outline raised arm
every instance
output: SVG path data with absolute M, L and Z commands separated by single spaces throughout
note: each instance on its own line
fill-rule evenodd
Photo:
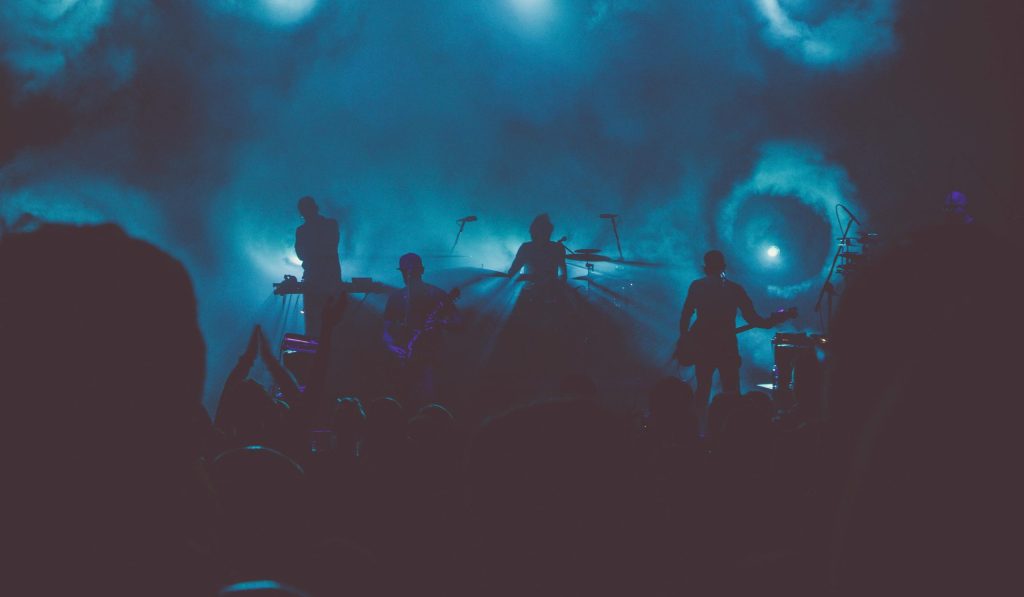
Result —
M 321 411 L 319 406 L 325 399 L 327 380 L 327 371 L 332 349 L 332 337 L 334 329 L 340 321 L 348 305 L 348 295 L 343 293 L 338 296 L 329 298 L 323 310 L 321 331 L 318 341 L 318 348 L 310 368 L 309 382 L 303 393 L 303 397 L 293 408 L 293 416 L 297 424 L 304 430 L 308 430 L 312 424 L 317 413 Z
M 291 404 L 298 400 L 301 400 L 301 392 L 290 373 L 283 367 L 273 355 L 271 351 L 270 344 L 267 340 L 260 326 L 256 326 L 256 332 L 259 336 L 260 356 L 262 361 L 269 371 L 274 382 L 280 389 L 287 402 Z
M 231 412 L 236 406 L 230 403 L 234 394 L 232 388 L 246 379 L 250 373 L 259 349 L 260 338 L 257 325 L 250 335 L 246 349 L 240 357 L 236 365 L 229 374 L 226 380 L 219 399 L 217 410 L 214 420 L 215 426 L 221 427 L 228 423 L 227 419 L 231 417 Z

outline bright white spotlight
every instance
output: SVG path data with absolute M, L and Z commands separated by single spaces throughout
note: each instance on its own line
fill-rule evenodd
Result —
M 506 0 L 506 2 L 521 21 L 527 25 L 533 27 L 542 26 L 548 23 L 554 15 L 554 0 Z
M 296 24 L 307 18 L 317 6 L 318 0 L 262 0 L 261 3 L 267 17 L 271 20 L 282 25 L 289 25 Z
M 773 259 L 777 258 L 780 254 L 780 247 L 773 245 L 767 248 L 765 252 L 768 257 Z

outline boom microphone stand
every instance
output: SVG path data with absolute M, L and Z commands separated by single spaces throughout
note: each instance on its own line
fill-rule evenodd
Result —
M 848 222 L 845 228 L 825 281 L 820 291 L 814 308 L 815 312 L 820 312 L 821 304 L 827 293 L 828 301 L 825 322 L 823 333 L 827 336 L 829 333 L 831 321 L 833 305 L 833 298 L 836 294 L 835 289 L 831 281 L 836 269 L 839 258 L 847 246 L 849 231 L 856 219 L 851 214 L 851 218 Z

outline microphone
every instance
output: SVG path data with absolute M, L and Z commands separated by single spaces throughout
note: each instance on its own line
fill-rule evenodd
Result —
M 478 217 L 474 215 L 470 215 L 460 219 L 456 220 L 456 223 L 462 224 L 464 223 L 477 221 Z
M 618 217 L 618 215 L 617 214 L 607 213 L 603 213 L 598 216 L 602 219 L 613 219 Z
M 847 213 L 850 217 L 858 226 L 862 226 L 862 224 L 850 210 L 844 206 L 840 204 L 837 206 Z

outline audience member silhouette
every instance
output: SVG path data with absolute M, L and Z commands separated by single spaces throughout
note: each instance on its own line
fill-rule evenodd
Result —
M 220 510 L 218 521 L 218 555 L 225 567 L 227 576 L 232 582 L 266 578 L 302 583 L 298 575 L 311 521 L 306 518 L 308 512 L 304 470 L 288 456 L 270 448 L 254 445 L 229 450 L 219 455 L 210 465 L 210 480 L 216 492 Z
M 474 438 L 468 457 L 474 558 L 470 569 L 477 573 L 475 593 L 493 595 L 626 594 L 635 573 L 636 558 L 640 556 L 629 538 L 635 528 L 629 521 L 637 506 L 634 499 L 627 422 L 586 399 L 535 404 L 512 411 L 487 423 Z
M 836 595 L 928 593 L 999 593 L 1018 583 L 1008 559 L 1019 534 L 1020 485 L 1014 478 L 1021 452 L 1020 403 L 1007 392 L 1014 386 L 1020 351 L 1016 347 L 1024 327 L 1014 315 L 1022 303 L 1022 286 L 1010 272 L 1016 271 L 1018 256 L 1001 240 L 992 235 L 951 233 L 948 225 L 925 230 L 866 267 L 848 286 L 834 322 L 826 407 L 835 456 L 825 470 L 836 475 L 834 493 L 840 511 L 830 576 Z
M 6 397 L 3 427 L 6 512 L 14 514 L 5 525 L 7 587 L 20 587 L 19 594 L 77 594 L 100 591 L 105 594 L 197 595 L 212 592 L 210 565 L 201 547 L 208 546 L 209 536 L 192 534 L 211 503 L 199 476 L 197 418 L 203 384 L 205 352 L 191 282 L 182 264 L 148 243 L 131 238 L 114 225 L 86 226 L 44 225 L 33 233 L 4 235 L 0 242 L 0 347 L 0 376 Z

